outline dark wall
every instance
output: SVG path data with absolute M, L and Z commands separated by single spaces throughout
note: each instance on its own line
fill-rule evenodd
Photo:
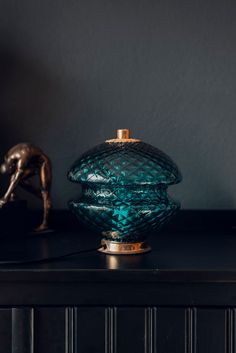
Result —
M 130 128 L 134 135 L 162 149 L 174 159 L 180 167 L 185 181 L 171 190 L 182 202 L 183 208 L 236 208 L 236 149 L 235 145 L 236 123 L 236 2 L 207 0 L 198 1 L 142 0 L 108 1 L 100 0 L 0 0 L 0 158 L 10 146 L 21 141 L 30 141 L 42 147 L 52 159 L 54 176 L 53 195 L 55 208 L 64 208 L 68 199 L 77 192 L 77 186 L 69 183 L 66 178 L 67 169 L 80 153 L 105 139 L 113 137 L 116 128 Z

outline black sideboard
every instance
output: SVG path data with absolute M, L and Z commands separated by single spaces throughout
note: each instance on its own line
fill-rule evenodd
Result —
M 149 241 L 153 251 L 144 255 L 126 256 L 105 255 L 94 250 L 100 245 L 98 235 L 80 227 L 60 226 L 54 233 L 2 238 L 0 250 L 0 335 L 0 353 L 145 353 L 236 353 L 236 229 L 234 228 L 235 212 L 182 212 L 171 225 L 158 233 L 150 235 Z M 81 252 L 72 256 L 60 258 L 64 254 Z M 4 263 L 4 261 L 16 261 L 15 265 Z M 59 215 L 58 224 L 62 221 Z M 18 263 L 23 260 L 29 263 Z

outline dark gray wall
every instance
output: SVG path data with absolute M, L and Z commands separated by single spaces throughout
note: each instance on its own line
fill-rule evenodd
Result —
M 180 199 L 184 208 L 236 208 L 236 202 L 236 98 L 236 2 L 207 0 L 198 1 L 142 0 L 108 1 L 100 0 L 0 0 L 0 147 L 1 157 L 10 146 L 21 141 L 30 141 L 42 147 L 52 158 L 54 175 L 53 196 L 56 208 L 65 208 L 67 200 L 77 193 L 77 186 L 69 183 L 66 178 L 67 169 L 80 153 L 114 135 L 115 128 L 130 128 L 134 135 L 160 148 L 170 155 L 180 167 L 184 176 L 184 182 L 172 189 L 172 193 Z

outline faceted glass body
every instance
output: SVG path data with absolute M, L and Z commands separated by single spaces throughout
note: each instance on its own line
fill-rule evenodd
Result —
M 181 181 L 181 175 L 177 167 L 169 157 L 161 151 L 154 147 L 143 142 L 105 142 L 95 147 L 81 156 L 72 166 L 68 174 L 69 180 L 82 184 L 82 197 L 78 200 L 69 202 L 69 207 L 79 219 L 97 230 L 101 231 L 103 235 L 103 239 L 118 242 L 134 242 L 141 241 L 145 238 L 145 234 L 150 231 L 158 228 L 164 224 L 180 207 L 180 203 L 171 199 L 167 192 L 168 185 L 176 184 Z

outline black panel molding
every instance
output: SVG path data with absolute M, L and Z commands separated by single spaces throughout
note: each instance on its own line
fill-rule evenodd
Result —
M 130 308 L 126 307 L 88 307 L 40 308 L 11 308 L 12 320 L 11 341 L 0 334 L 1 352 L 22 353 L 82 353 L 86 352 L 113 353 L 130 352 L 134 346 L 135 352 L 143 353 L 235 353 L 236 332 L 235 327 L 235 308 L 231 307 L 226 308 L 209 306 L 204 308 L 200 307 L 170 307 L 154 306 Z M 9 309 L 1 309 L 0 314 L 0 330 L 9 323 L 10 316 L 6 322 L 1 320 Z M 57 318 L 57 325 L 62 329 L 56 332 L 53 326 L 47 326 L 52 319 L 52 314 Z M 47 337 L 43 326 L 46 325 L 46 330 L 50 329 Z M 37 315 L 42 310 L 43 316 Z M 62 314 L 64 311 L 64 319 Z M 104 315 L 100 315 L 103 311 Z
M 196 353 L 196 342 L 197 344 L 196 335 L 196 324 L 197 317 L 196 312 L 197 314 L 197 310 L 194 306 L 193 308 L 186 308 L 185 311 L 185 349 L 186 353 Z
M 35 353 L 34 346 L 34 308 L 13 308 L 12 311 L 12 353 Z
M 156 351 L 157 345 L 157 308 L 155 307 L 149 307 L 145 309 L 145 353 L 157 353 L 157 349 Z
M 225 310 L 226 320 L 225 332 L 226 342 L 226 353 L 235 353 L 235 344 L 236 340 L 235 325 L 235 308 L 229 308 Z
M 105 353 L 117 353 L 117 308 L 115 307 L 109 307 L 105 309 Z
M 70 307 L 66 307 L 68 308 L 65 308 L 65 353 L 76 353 L 77 351 L 77 308 Z

